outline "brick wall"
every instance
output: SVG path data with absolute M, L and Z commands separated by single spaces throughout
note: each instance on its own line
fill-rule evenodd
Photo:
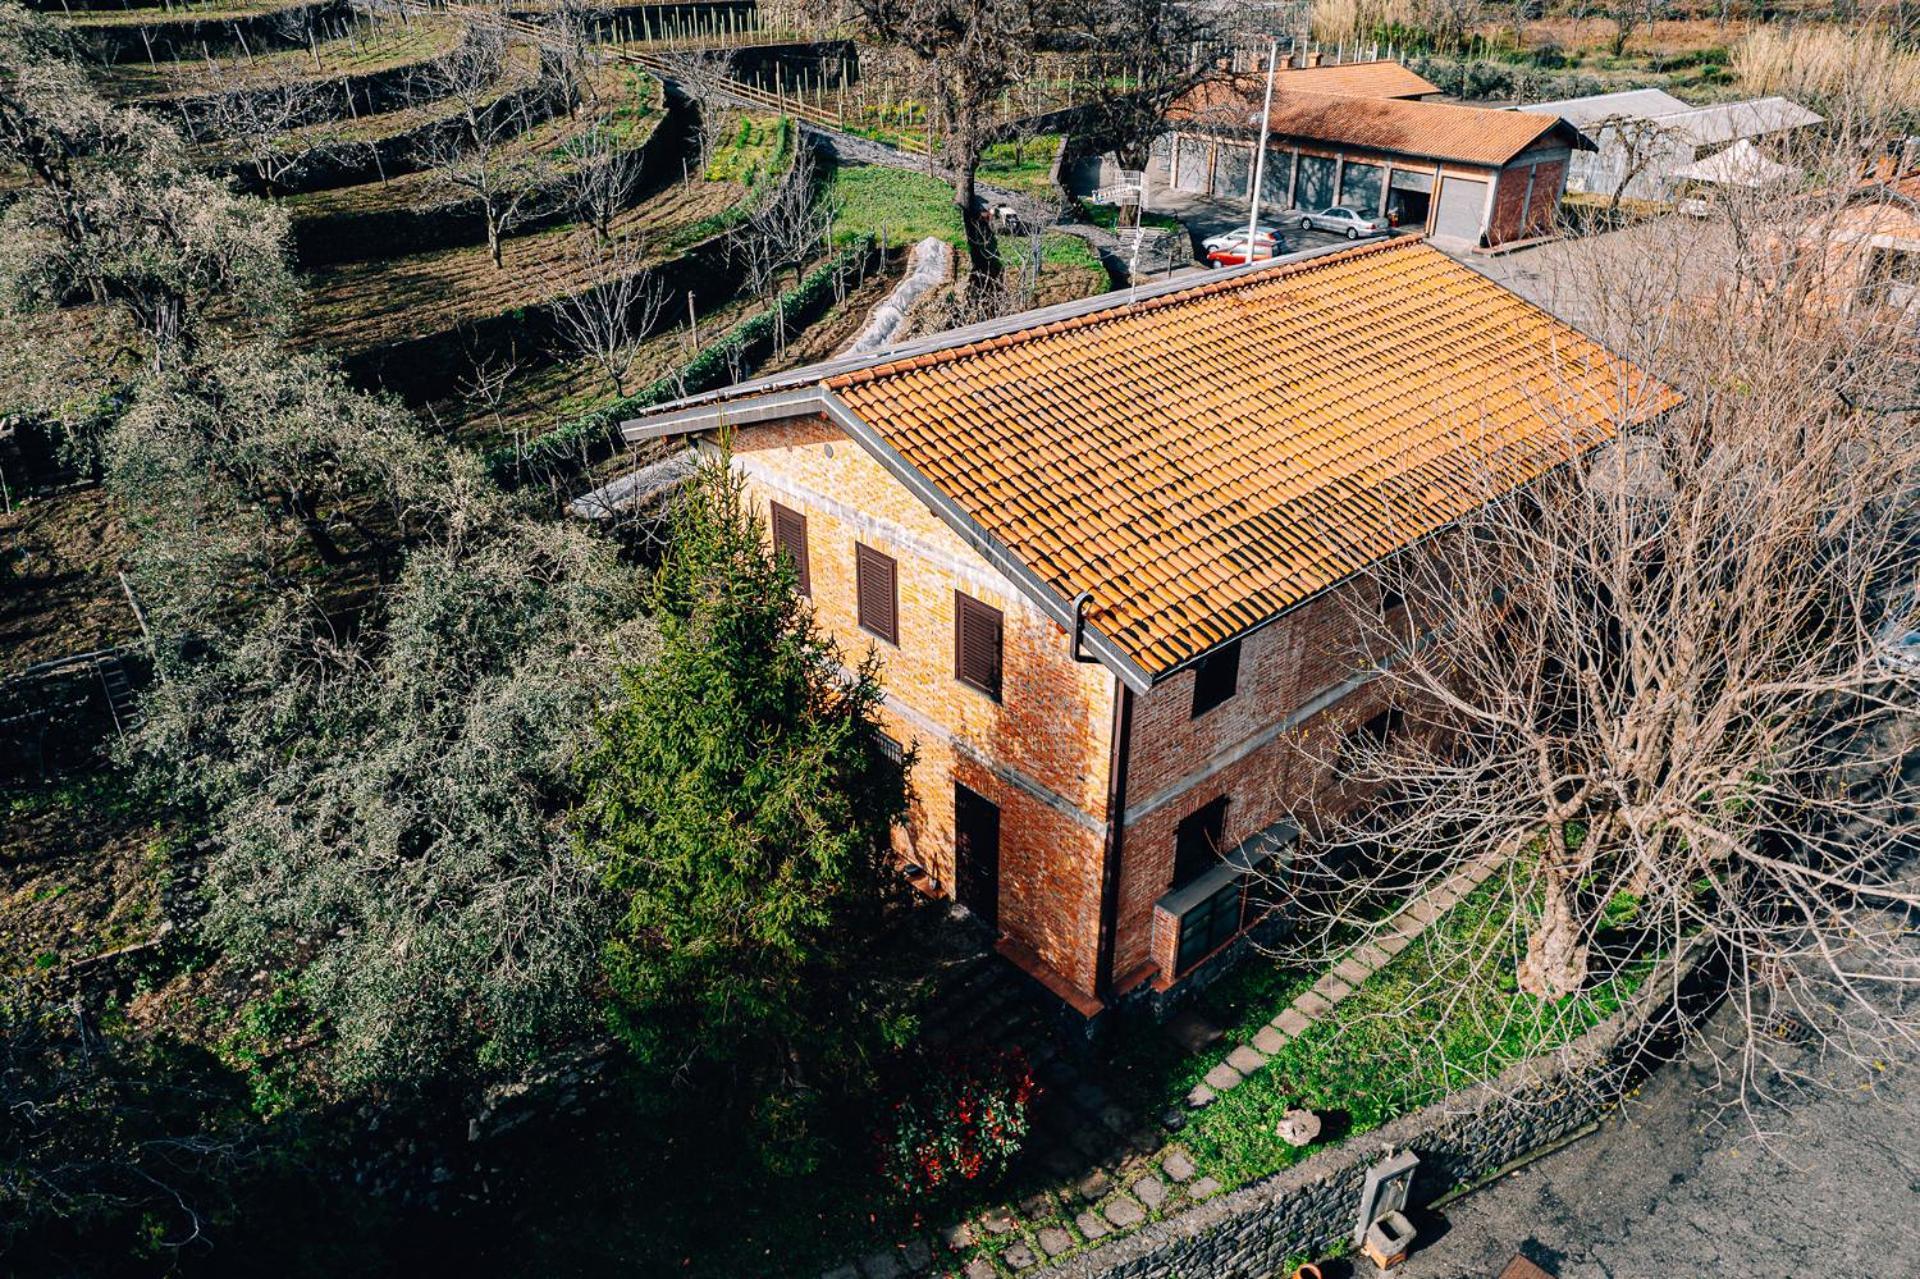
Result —
M 1501 171 L 1494 197 L 1494 205 L 1489 223 L 1488 244 L 1495 245 L 1549 232 L 1554 222 L 1566 173 L 1566 162 L 1563 158 L 1536 162 L 1518 163 Z M 1529 182 L 1533 192 L 1529 198 Z
M 776 501 L 807 516 L 810 583 L 817 621 L 838 641 L 850 665 L 872 646 L 880 651 L 889 701 L 882 714 L 889 734 L 918 750 L 908 824 L 900 839 L 901 852 L 933 873 L 943 896 L 954 893 L 953 785 L 958 780 L 1000 808 L 999 927 L 1020 948 L 1019 959 L 1046 966 L 1041 979 L 1089 993 L 1094 987 L 1115 683 L 1104 667 L 1073 662 L 1068 632 L 1044 614 L 855 442 L 821 418 L 802 418 L 742 428 L 733 442 L 734 460 L 757 504 Z M 959 589 L 1004 614 L 1003 690 L 1000 702 L 954 679 L 954 590 Z M 890 555 L 897 563 L 899 644 L 894 646 L 859 629 L 855 587 L 855 541 Z
M 1131 730 L 1114 968 L 1117 979 L 1140 975 L 1151 960 L 1160 985 L 1168 981 L 1173 942 L 1164 924 L 1155 936 L 1154 905 L 1173 885 L 1176 827 L 1183 818 L 1220 795 L 1229 797 L 1222 843 L 1227 848 L 1284 818 L 1310 829 L 1312 813 L 1351 803 L 1325 758 L 1331 742 L 1380 708 L 1381 691 L 1366 684 L 1290 727 L 1286 722 L 1311 701 L 1342 689 L 1363 669 L 1354 641 L 1353 608 L 1378 606 L 1378 587 L 1364 577 L 1329 592 L 1242 640 L 1239 683 L 1233 697 L 1196 719 L 1191 716 L 1194 672 L 1180 671 L 1137 700 Z

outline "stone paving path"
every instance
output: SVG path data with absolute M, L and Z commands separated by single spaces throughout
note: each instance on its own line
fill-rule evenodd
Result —
M 1250 1044 L 1236 1045 L 1190 1092 L 1186 1100 L 1189 1109 L 1202 1109 L 1264 1067 L 1270 1058 L 1323 1017 L 1472 891 L 1486 881 L 1502 858 L 1491 852 L 1465 864 L 1438 885 L 1410 901 L 1376 927 L 1369 939 L 1355 946 L 1292 1004 L 1255 1033 Z

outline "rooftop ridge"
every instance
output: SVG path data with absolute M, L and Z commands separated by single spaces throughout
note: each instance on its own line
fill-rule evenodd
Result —
M 1373 254 L 1391 251 L 1420 243 L 1425 237 L 1411 235 L 1346 246 L 1313 257 L 1256 264 L 1265 268 L 1228 278 L 1206 280 L 1189 287 L 1138 301 L 1119 302 L 1111 306 L 925 352 L 834 376 L 825 382 L 832 389 L 866 385 L 897 374 L 930 367 L 1133 316 L 1146 314 L 1213 296 L 1342 264 Z

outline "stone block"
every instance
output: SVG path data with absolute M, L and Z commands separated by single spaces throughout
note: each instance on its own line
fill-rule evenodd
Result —
M 1289 1041 L 1289 1037 L 1269 1025 L 1261 1027 L 1255 1034 L 1252 1041 L 1254 1049 L 1269 1057 L 1280 1052 Z
M 1226 1057 L 1226 1064 L 1243 1075 L 1254 1073 L 1266 1065 L 1266 1056 L 1248 1045 L 1241 1045 L 1234 1048 Z
M 1222 1062 L 1213 1067 L 1204 1078 L 1205 1084 L 1216 1092 L 1230 1091 L 1243 1081 L 1243 1075 L 1232 1065 L 1226 1062 Z
M 1270 1025 L 1290 1038 L 1297 1037 L 1311 1025 L 1311 1020 L 1297 1008 L 1289 1007 L 1273 1020 Z
M 960 1251 L 973 1246 L 977 1239 L 977 1235 L 971 1223 L 962 1222 L 940 1230 L 939 1237 L 942 1246 L 951 1251 Z
M 998 1279 L 998 1273 L 990 1260 L 983 1258 L 974 1258 L 966 1263 L 962 1271 L 963 1279 Z
M 932 1264 L 932 1250 L 924 1240 L 917 1239 L 908 1243 L 902 1251 L 901 1256 L 908 1270 L 915 1273 L 927 1270 Z
M 1138 1202 L 1124 1195 L 1115 1197 L 1103 1206 L 1102 1211 L 1107 1220 L 1120 1229 L 1130 1229 L 1144 1222 L 1147 1216 L 1146 1211 Z
M 1221 1039 L 1223 1032 L 1219 1027 L 1190 1009 L 1183 1009 L 1170 1018 L 1163 1028 L 1165 1033 L 1190 1054 L 1208 1050 Z
M 1351 958 L 1364 965 L 1369 972 L 1376 970 L 1392 956 L 1379 942 L 1370 942 L 1355 951 Z
M 1411 935 L 1396 932 L 1383 937 L 1376 945 L 1390 957 L 1397 955 L 1406 949 L 1412 943 L 1413 939 Z
M 1050 1226 L 1038 1231 L 1037 1242 L 1042 1252 L 1049 1258 L 1057 1257 L 1074 1247 L 1074 1241 L 1068 1230 L 1055 1226 Z
M 980 1224 L 987 1234 L 997 1236 L 1011 1233 L 1015 1228 L 1014 1216 L 1004 1208 L 995 1208 L 983 1214 L 980 1220 Z
M 905 1268 L 898 1253 L 892 1250 L 872 1254 L 862 1259 L 859 1264 L 860 1272 L 864 1279 L 898 1279 L 906 1273 Z
M 1189 1195 L 1196 1199 L 1206 1199 L 1221 1190 L 1219 1184 L 1213 1177 L 1201 1177 L 1186 1188 Z
M 1161 1126 L 1170 1132 L 1177 1132 L 1184 1128 L 1187 1122 L 1187 1117 L 1184 1111 L 1178 1107 L 1171 1107 L 1161 1113 L 1160 1120 Z
M 1188 1094 L 1186 1104 L 1190 1109 L 1199 1110 L 1210 1104 L 1217 1098 L 1214 1090 L 1203 1083 L 1196 1085 Z
M 1195 1172 L 1195 1166 L 1186 1152 L 1175 1146 L 1169 1150 L 1161 1161 L 1162 1172 L 1174 1183 L 1184 1183 L 1191 1179 Z
M 1083 1176 L 1075 1185 L 1074 1192 L 1085 1202 L 1094 1202 L 1107 1194 L 1112 1187 L 1111 1178 L 1103 1171 L 1096 1169 Z
M 1051 1193 L 1046 1191 L 1041 1191 L 1020 1201 L 1020 1213 L 1030 1221 L 1041 1221 L 1054 1215 L 1057 1205 Z
M 1084 1238 L 1090 1241 L 1106 1236 L 1111 1232 L 1111 1228 L 1104 1218 L 1091 1210 L 1083 1210 L 1074 1217 L 1074 1224 Z
M 1001 1260 L 1016 1272 L 1027 1270 L 1038 1264 L 1038 1258 L 1026 1241 L 1016 1241 L 1001 1253 Z
M 1165 1184 L 1156 1177 L 1148 1175 L 1133 1183 L 1129 1190 L 1151 1211 L 1156 1212 L 1161 1210 L 1165 1204 L 1169 1193 Z
M 1331 1007 L 1331 1002 L 1320 994 L 1311 991 L 1295 1000 L 1294 1008 L 1309 1020 L 1316 1020 Z
M 1316 982 L 1312 988 L 1312 993 L 1321 995 L 1331 1003 L 1336 1002 L 1352 991 L 1352 985 L 1335 974 L 1329 973 Z
M 1333 975 L 1345 981 L 1351 986 L 1357 986 L 1365 981 L 1371 974 L 1372 968 L 1356 956 L 1350 956 L 1333 968 Z

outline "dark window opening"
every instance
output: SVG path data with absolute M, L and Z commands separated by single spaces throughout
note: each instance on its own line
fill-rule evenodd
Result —
M 876 752 L 881 758 L 896 766 L 904 762 L 904 750 L 901 743 L 884 732 L 873 730 L 873 745 Z
M 1207 956 L 1227 943 L 1240 929 L 1243 882 L 1235 877 L 1183 916 L 1176 964 L 1178 973 L 1185 973 Z
M 1176 837 L 1173 889 L 1179 889 L 1220 863 L 1227 802 L 1227 796 L 1220 796 L 1184 818 L 1176 829 Z
M 1196 667 L 1191 717 L 1196 718 L 1231 698 L 1236 693 L 1241 641 L 1235 640 L 1221 647 L 1200 660 Z
M 957 680 L 985 693 L 996 701 L 1000 700 L 1002 689 L 1003 617 L 1000 611 L 955 591 L 955 676 Z
M 778 503 L 770 503 L 772 538 L 776 554 L 786 556 L 793 565 L 799 594 L 810 597 L 810 578 L 807 539 L 807 523 L 804 516 Z
M 1382 587 L 1380 602 L 1380 609 L 1383 616 L 1389 615 L 1395 610 L 1405 607 L 1405 598 L 1402 592 L 1388 587 Z
M 894 559 L 856 542 L 856 566 L 858 617 L 859 625 L 868 632 L 892 644 L 898 645 L 897 590 L 897 567 Z
M 1404 728 L 1404 713 L 1397 707 L 1389 707 L 1368 719 L 1346 734 L 1343 740 L 1344 752 L 1350 760 L 1360 749 L 1370 747 L 1376 749 L 1383 746 Z
M 990 926 L 997 921 L 1000 810 L 993 803 L 964 785 L 955 782 L 955 895 L 957 900 Z

